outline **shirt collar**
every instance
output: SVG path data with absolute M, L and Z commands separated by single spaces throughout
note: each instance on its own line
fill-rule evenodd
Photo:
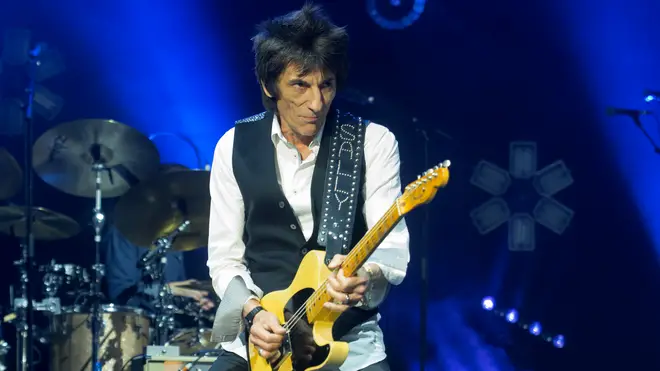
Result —
M 273 114 L 273 120 L 271 133 L 271 137 L 273 144 L 277 145 L 277 141 L 282 141 L 288 143 L 285 137 L 283 136 L 277 114 Z M 310 144 L 309 148 L 314 148 L 320 146 L 320 143 L 324 129 L 326 123 L 324 123 Z

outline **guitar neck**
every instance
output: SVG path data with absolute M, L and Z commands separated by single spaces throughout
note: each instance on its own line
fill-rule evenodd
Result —
M 343 271 L 345 276 L 352 276 L 362 267 L 369 257 L 376 249 L 383 240 L 391 231 L 395 227 L 402 217 L 397 206 L 399 201 L 397 200 L 380 219 L 362 238 L 354 247 L 347 256 L 342 266 Z M 322 285 L 313 295 L 316 299 L 309 302 L 306 309 L 308 319 L 312 320 L 322 309 L 324 303 L 328 302 L 332 299 L 326 290 L 326 286 Z
M 362 267 L 369 257 L 402 218 L 397 207 L 396 201 L 385 214 L 364 236 L 354 247 L 347 256 L 342 266 L 343 271 L 345 276 L 352 276 Z

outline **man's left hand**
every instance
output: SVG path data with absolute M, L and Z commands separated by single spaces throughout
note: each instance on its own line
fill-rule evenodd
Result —
M 347 277 L 344 274 L 343 269 L 339 269 L 336 273 L 332 272 L 328 279 L 327 290 L 328 294 L 332 297 L 333 301 L 323 304 L 326 308 L 336 312 L 343 312 L 352 306 L 356 305 L 363 299 L 369 283 L 368 278 L 355 276 Z M 329 269 L 333 270 L 341 266 L 347 256 L 343 255 L 335 255 L 332 260 L 328 265 Z

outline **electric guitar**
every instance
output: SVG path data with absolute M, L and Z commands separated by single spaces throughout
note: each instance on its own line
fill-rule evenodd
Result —
M 260 356 L 254 344 L 249 343 L 249 360 L 252 371 L 293 371 L 296 363 L 296 371 L 313 371 L 328 366 L 339 367 L 345 360 L 348 353 L 348 343 L 334 340 L 332 333 L 333 325 L 341 313 L 333 312 L 323 307 L 324 303 L 332 301 L 326 290 L 327 277 L 332 273 L 324 263 L 325 252 L 313 250 L 306 254 L 290 286 L 286 289 L 269 293 L 261 299 L 261 305 L 265 310 L 277 315 L 280 322 L 287 331 L 282 345 L 276 356 L 268 360 Z M 352 249 L 341 266 L 346 276 L 354 276 L 387 235 L 405 215 L 419 206 L 430 202 L 436 195 L 438 188 L 445 186 L 449 179 L 449 160 L 445 161 L 428 170 L 415 181 L 406 186 L 403 193 L 380 219 Z M 308 336 L 312 337 L 316 349 L 310 362 L 293 362 L 296 358 L 296 349 L 295 334 L 300 327 L 308 329 Z M 310 291 L 315 290 L 293 314 L 285 309 L 289 302 L 302 291 Z

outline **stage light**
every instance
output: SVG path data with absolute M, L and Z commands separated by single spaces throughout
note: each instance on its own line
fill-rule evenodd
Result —
M 491 297 L 485 297 L 482 301 L 482 306 L 484 310 L 490 311 L 490 310 L 494 309 L 495 305 L 494 299 Z
M 512 323 L 516 323 L 518 320 L 518 314 L 516 310 L 512 309 L 507 312 L 506 317 L 507 322 Z
M 512 177 L 518 179 L 529 179 L 535 175 L 537 164 L 537 156 L 536 143 L 532 142 L 512 142 L 510 145 L 509 171 Z
M 61 97 L 53 93 L 42 85 L 35 85 L 34 102 L 34 111 L 48 120 L 53 120 L 60 112 L 64 104 L 64 99 Z
M 500 198 L 493 198 L 472 211 L 470 215 L 473 223 L 481 234 L 486 234 L 495 229 L 509 219 L 510 215 L 510 211 L 506 202 Z
M 38 83 L 61 73 L 65 70 L 64 59 L 60 52 L 44 43 L 39 43 L 31 46 L 31 31 L 23 29 L 9 29 L 4 34 L 4 46 L 2 52 L 2 60 L 5 65 L 19 66 L 19 70 L 23 69 L 29 78 L 34 80 L 29 83 L 34 86 L 33 95 L 33 112 L 51 121 L 60 113 L 65 100 Z M 15 101 L 11 100 L 2 104 L 0 116 L 9 118 L 9 129 L 3 129 L 2 133 L 17 134 L 14 129 L 23 125 L 16 123 L 19 121 L 15 112 Z M 26 89 L 19 92 L 13 93 L 11 98 L 19 99 L 20 107 L 25 110 L 27 100 L 25 94 Z
M 370 17 L 382 28 L 390 30 L 400 30 L 408 27 L 418 20 L 424 11 L 426 0 L 415 0 L 410 11 L 403 17 L 397 20 L 388 19 L 381 15 L 378 9 L 377 0 L 367 0 L 367 11 Z M 397 7 L 401 5 L 399 0 L 391 0 L 389 5 Z
M 559 160 L 539 171 L 536 175 L 533 182 L 534 187 L 539 194 L 545 196 L 549 197 L 570 186 L 574 181 L 569 170 L 566 166 L 563 161 Z
M 41 82 L 52 77 L 60 74 L 64 72 L 66 68 L 65 67 L 64 59 L 61 53 L 57 50 L 44 44 L 40 47 L 44 48 L 38 56 L 38 62 L 35 69 L 35 73 L 34 77 L 36 82 Z
M 511 178 L 507 171 L 489 162 L 481 160 L 477 165 L 469 182 L 494 196 L 501 196 L 507 191 L 511 184 Z
M 509 221 L 508 245 L 510 251 L 534 251 L 535 247 L 535 236 L 534 219 L 529 214 L 523 213 L 519 213 L 512 216 Z
M 573 217 L 573 211 L 550 197 L 574 183 L 569 169 L 560 159 L 537 172 L 537 143 L 526 141 L 510 142 L 509 163 L 509 172 L 492 163 L 482 160 L 477 165 L 470 180 L 471 184 L 491 194 L 493 198 L 470 212 L 473 223 L 481 234 L 489 233 L 505 222 L 509 220 L 509 229 L 508 246 L 510 251 L 535 251 L 535 221 L 560 235 L 565 231 Z M 530 180 L 540 199 L 530 214 L 529 212 L 516 212 L 512 217 L 509 205 L 501 198 L 509 190 L 512 180 Z M 531 195 L 520 195 L 520 199 L 532 197 Z
M 497 318 L 504 318 L 505 321 L 522 329 L 532 335 L 540 337 L 541 339 L 557 348 L 564 348 L 564 335 L 554 335 L 543 332 L 543 328 L 540 322 L 536 321 L 530 322 L 521 317 L 516 309 L 510 309 L 503 311 L 496 308 L 495 300 L 492 296 L 487 296 L 482 299 L 481 305 L 484 310 L 494 313 Z
M 537 222 L 558 234 L 562 234 L 566 229 L 570 223 L 574 214 L 574 212 L 560 203 L 550 198 L 544 197 L 539 201 L 534 209 L 533 214 Z
M 24 29 L 10 29 L 5 31 L 3 39 L 3 43 L 2 60 L 8 65 L 19 66 L 27 63 L 29 55 L 31 38 L 31 31 Z
M 541 334 L 542 328 L 540 323 L 539 322 L 535 322 L 530 325 L 529 330 L 530 334 L 537 336 Z

